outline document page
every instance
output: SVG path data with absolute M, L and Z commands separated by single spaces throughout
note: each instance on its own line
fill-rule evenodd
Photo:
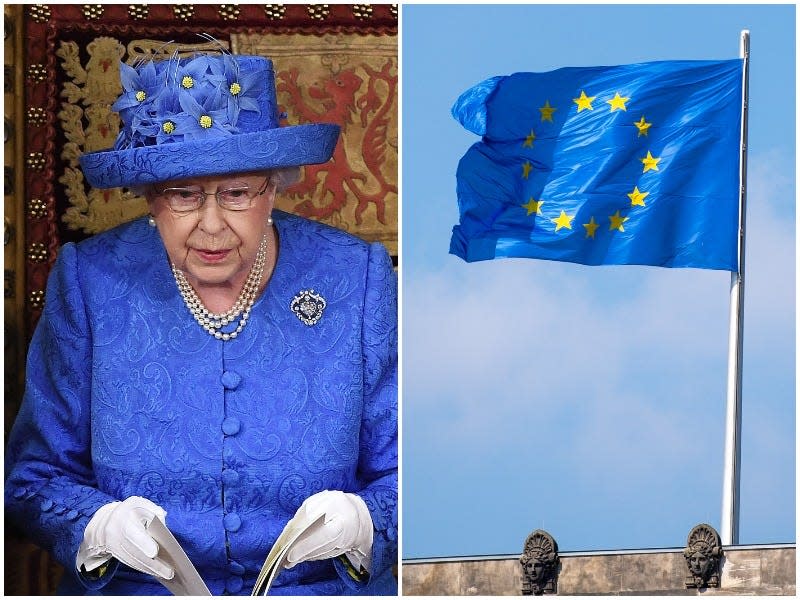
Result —
M 325 516 L 324 511 L 312 515 L 303 510 L 288 522 L 283 531 L 276 541 L 267 557 L 251 594 L 252 596 L 267 595 L 273 581 L 284 565 L 286 556 L 293 545 L 303 533 L 322 524 Z
M 211 596 L 210 592 L 186 554 L 176 539 L 159 518 L 154 518 L 148 527 L 148 531 L 159 546 L 159 557 L 174 568 L 174 577 L 170 579 L 157 578 L 159 582 L 167 588 L 173 595 L 182 596 Z
M 148 525 L 148 531 L 159 546 L 159 557 L 174 568 L 175 573 L 172 579 L 157 578 L 157 580 L 176 596 L 212 596 L 210 592 L 192 563 L 174 536 L 157 517 Z M 302 534 L 324 523 L 325 512 L 310 513 L 303 511 L 289 521 L 271 549 L 263 565 L 251 594 L 252 596 L 267 595 L 275 578 L 282 569 L 289 551 Z

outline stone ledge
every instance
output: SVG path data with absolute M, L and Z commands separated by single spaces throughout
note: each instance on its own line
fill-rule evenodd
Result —
M 557 595 L 796 595 L 795 545 L 772 545 L 768 546 L 725 546 L 720 588 L 685 589 L 684 581 L 689 573 L 681 549 L 611 552 L 561 553 Z M 521 570 L 518 556 L 470 557 L 404 561 L 402 568 L 402 594 L 407 596 L 422 595 L 428 596 L 473 595 L 502 596 L 521 595 Z

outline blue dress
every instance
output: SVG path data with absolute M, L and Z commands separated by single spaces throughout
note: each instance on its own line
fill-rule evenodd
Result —
M 61 250 L 48 282 L 45 307 L 29 350 L 25 399 L 9 438 L 6 455 L 6 523 L 18 526 L 67 568 L 59 593 L 124 595 L 169 593 L 155 579 L 119 564 L 99 580 L 91 581 L 77 573 L 74 560 L 87 523 L 99 506 L 134 495 L 146 497 L 167 510 L 166 521 L 213 594 L 249 594 L 270 547 L 305 498 L 326 489 L 358 494 L 368 506 L 375 526 L 371 573 L 360 581 L 350 575 L 340 559 L 310 561 L 281 572 L 270 592 L 275 595 L 397 594 L 391 568 L 397 561 L 397 326 L 396 277 L 385 249 L 324 225 L 276 211 L 273 215 L 281 244 L 274 273 L 238 338 L 225 342 L 213 338 L 196 323 L 179 295 L 159 233 L 142 218 Z M 307 325 L 289 308 L 298 292 L 312 289 L 327 302 L 318 323 Z

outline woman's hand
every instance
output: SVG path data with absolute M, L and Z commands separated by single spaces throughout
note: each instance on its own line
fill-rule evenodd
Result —
M 314 519 L 318 516 L 324 514 L 324 519 L 317 525 L 304 532 L 292 546 L 287 555 L 285 568 L 291 568 L 300 562 L 327 559 L 345 554 L 357 570 L 363 568 L 368 571 L 370 567 L 373 533 L 373 523 L 367 506 L 358 495 L 337 491 L 322 491 L 306 499 L 297 511 L 298 516 L 304 510 L 308 519 Z
M 79 571 L 82 565 L 86 571 L 91 571 L 109 560 L 112 556 L 133 569 L 164 579 L 172 579 L 174 575 L 173 568 L 157 557 L 159 547 L 147 531 L 146 527 L 156 518 L 160 518 L 164 523 L 166 511 L 146 498 L 132 496 L 121 502 L 112 502 L 101 507 L 92 517 L 86 527 L 83 541 L 80 546 L 76 560 Z

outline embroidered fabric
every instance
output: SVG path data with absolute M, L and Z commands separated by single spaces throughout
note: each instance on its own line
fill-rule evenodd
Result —
M 273 588 L 277 594 L 396 594 L 390 567 L 397 561 L 397 333 L 396 278 L 385 250 L 326 226 L 276 211 L 272 214 L 281 239 L 278 262 L 267 288 L 254 305 L 248 325 L 234 341 L 216 341 L 197 326 L 179 295 L 159 234 L 142 219 L 62 249 L 48 284 L 45 309 L 31 344 L 24 403 L 10 435 L 6 455 L 6 515 L 68 568 L 61 593 L 85 593 L 93 588 L 112 595 L 169 593 L 150 577 L 120 565 L 95 582 L 77 574 L 74 559 L 87 521 L 101 505 L 135 495 L 146 497 L 167 510 L 167 523 L 214 594 L 248 594 L 269 548 L 306 497 L 326 489 L 355 493 L 367 504 L 374 526 L 370 577 L 364 583 L 353 580 L 340 560 L 305 562 L 281 573 Z M 315 289 L 328 303 L 321 319 L 312 327 L 301 322 L 289 308 L 292 298 L 302 289 Z
M 194 139 L 177 143 L 93 152 L 80 155 L 81 168 L 91 185 L 98 188 L 138 185 L 209 175 L 271 169 L 321 163 L 329 160 L 337 141 L 340 129 L 337 125 L 321 123 L 282 127 L 221 138 Z

